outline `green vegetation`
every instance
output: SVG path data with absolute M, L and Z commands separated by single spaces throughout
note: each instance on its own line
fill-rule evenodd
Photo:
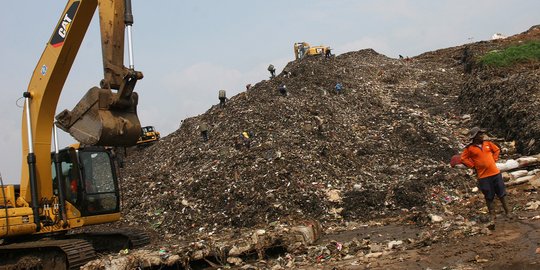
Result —
M 509 66 L 516 63 L 520 63 L 540 60 L 540 41 L 533 41 L 525 44 L 516 46 L 512 46 L 500 51 L 495 51 L 489 52 L 480 58 L 480 63 L 490 66 L 500 67 L 504 67 Z

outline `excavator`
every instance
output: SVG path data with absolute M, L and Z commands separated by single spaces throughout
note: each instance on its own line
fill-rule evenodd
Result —
M 320 45 L 318 46 L 310 46 L 310 44 L 306 42 L 295 42 L 293 48 L 295 56 L 295 59 L 301 59 L 307 56 L 314 55 L 324 55 L 329 51 L 331 50 L 329 46 Z
M 30 267 L 36 269 L 77 269 L 97 256 L 95 252 L 139 247 L 149 243 L 149 237 L 143 232 L 130 231 L 92 232 L 81 228 L 91 225 L 110 223 L 120 220 L 120 194 L 116 162 L 112 148 L 136 145 L 140 135 L 141 127 L 137 114 L 138 95 L 134 90 L 137 81 L 143 78 L 142 72 L 134 70 L 133 61 L 132 30 L 133 20 L 131 0 L 69 0 L 32 75 L 27 91 L 23 93 L 24 102 L 22 122 L 22 150 L 23 156 L 20 185 L 5 185 L 0 182 L 0 270 L 3 264 L 16 263 L 31 256 L 37 257 L 43 264 Z M 96 9 L 99 12 L 104 78 L 87 92 L 71 111 L 65 110 L 55 116 L 56 107 L 65 82 Z M 57 127 L 69 133 L 79 143 L 60 150 L 58 146 Z M 127 38 L 129 66 L 124 66 L 124 51 Z

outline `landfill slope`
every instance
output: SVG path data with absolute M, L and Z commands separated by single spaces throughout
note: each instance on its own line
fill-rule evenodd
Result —
M 180 128 L 151 147 L 133 152 L 128 157 L 122 175 L 125 220 L 131 224 L 150 227 L 169 234 L 180 235 L 203 231 L 214 231 L 227 227 L 247 227 L 279 221 L 312 218 L 323 221 L 362 219 L 391 215 L 393 210 L 402 208 L 423 207 L 426 187 L 441 182 L 451 185 L 460 179 L 446 164 L 451 156 L 459 151 L 460 143 L 449 120 L 458 116 L 452 113 L 462 79 L 461 67 L 455 64 L 449 66 L 422 59 L 407 61 L 390 58 L 368 49 L 344 54 L 331 59 L 312 57 L 289 63 L 285 69 L 290 75 L 282 73 L 273 79 L 257 83 L 248 91 L 231 98 L 225 108 L 212 107 L 204 114 L 184 120 Z M 244 130 L 253 134 L 250 148 L 236 146 L 237 139 Z M 210 125 L 208 142 L 202 142 L 197 126 L 204 122 Z M 332 90 L 338 81 L 344 86 L 344 93 L 338 95 Z M 280 96 L 277 87 L 285 83 L 289 96 Z M 331 199 L 328 195 L 331 190 L 337 190 L 339 199 Z
M 503 137 L 516 141 L 518 151 L 523 154 L 533 154 L 540 153 L 540 116 L 537 112 L 540 105 L 540 62 L 528 60 L 517 65 L 501 68 L 478 67 L 473 75 L 467 77 L 461 92 L 459 101 L 465 112 L 472 114 L 475 121 L 483 126 L 492 127 L 500 132 Z M 540 41 L 540 25 L 532 27 L 524 33 L 513 36 L 501 42 L 495 42 L 490 49 L 494 50 L 503 48 L 512 45 L 521 45 L 528 41 Z M 487 46 L 478 52 L 486 51 Z
M 472 74 L 465 73 L 462 58 L 464 48 L 468 47 L 476 55 L 523 40 L 537 37 L 537 27 L 507 40 L 484 41 L 426 53 L 409 59 L 394 59 L 368 49 L 343 54 L 332 58 L 312 57 L 290 62 L 277 77 L 254 84 L 252 88 L 231 98 L 225 108 L 214 106 L 201 115 L 184 119 L 180 128 L 149 147 L 130 151 L 122 170 L 123 224 L 145 228 L 159 233 L 165 242 L 186 239 L 198 234 L 210 234 L 243 228 L 263 227 L 276 222 L 285 223 L 308 219 L 319 220 L 323 225 L 343 223 L 347 221 L 363 221 L 399 216 L 404 208 L 418 212 L 434 206 L 428 201 L 434 186 L 451 190 L 462 189 L 470 177 L 466 171 L 454 169 L 447 165 L 452 155 L 459 153 L 466 142 L 465 133 L 472 125 L 480 124 L 493 129 L 494 136 L 516 139 L 537 137 L 538 124 L 522 125 L 523 134 L 513 128 L 522 120 L 509 120 L 502 125 L 496 117 L 512 118 L 516 113 L 512 111 L 495 115 L 490 107 L 509 109 L 508 101 L 530 99 L 537 105 L 538 95 L 519 98 L 517 92 L 509 100 L 503 95 L 491 95 L 490 88 L 494 71 L 475 65 Z M 507 72 L 507 82 L 520 86 L 529 81 L 537 82 L 527 88 L 538 90 L 538 64 L 532 69 L 524 68 L 527 74 Z M 204 143 L 197 127 L 204 122 L 209 125 L 209 140 Z M 250 148 L 239 144 L 239 136 L 245 131 L 252 134 Z M 343 85 L 344 93 L 336 94 L 333 90 L 337 81 Z M 281 96 L 277 90 L 284 83 L 288 90 L 288 96 Z M 490 104 L 478 105 L 486 96 L 490 97 Z M 529 150 L 539 150 L 533 141 Z M 472 121 L 463 115 L 472 113 Z

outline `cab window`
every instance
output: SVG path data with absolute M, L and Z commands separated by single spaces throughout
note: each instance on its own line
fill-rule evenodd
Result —
M 85 211 L 88 215 L 109 212 L 114 212 L 119 210 L 119 201 L 117 189 L 117 184 L 115 180 L 114 169 L 108 152 L 80 152 L 80 163 L 82 167 L 83 174 L 85 181 Z

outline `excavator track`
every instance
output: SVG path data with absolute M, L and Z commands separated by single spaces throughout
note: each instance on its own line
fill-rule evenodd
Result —
M 0 269 L 78 269 L 88 262 L 96 258 L 96 254 L 91 244 L 87 241 L 79 239 L 66 239 L 64 240 L 43 240 L 31 242 L 16 243 L 0 246 Z
M 130 248 L 134 249 L 142 247 L 148 245 L 150 242 L 150 237 L 147 233 L 143 232 L 135 231 L 128 231 L 126 232 L 122 232 L 129 238 L 130 244 Z
M 140 231 L 122 230 L 114 230 L 116 231 L 100 232 L 93 232 L 77 233 L 68 237 L 73 238 L 82 239 L 91 242 L 97 252 L 117 252 L 123 249 L 136 249 L 147 245 L 150 243 L 150 239 L 149 235 L 144 232 Z

